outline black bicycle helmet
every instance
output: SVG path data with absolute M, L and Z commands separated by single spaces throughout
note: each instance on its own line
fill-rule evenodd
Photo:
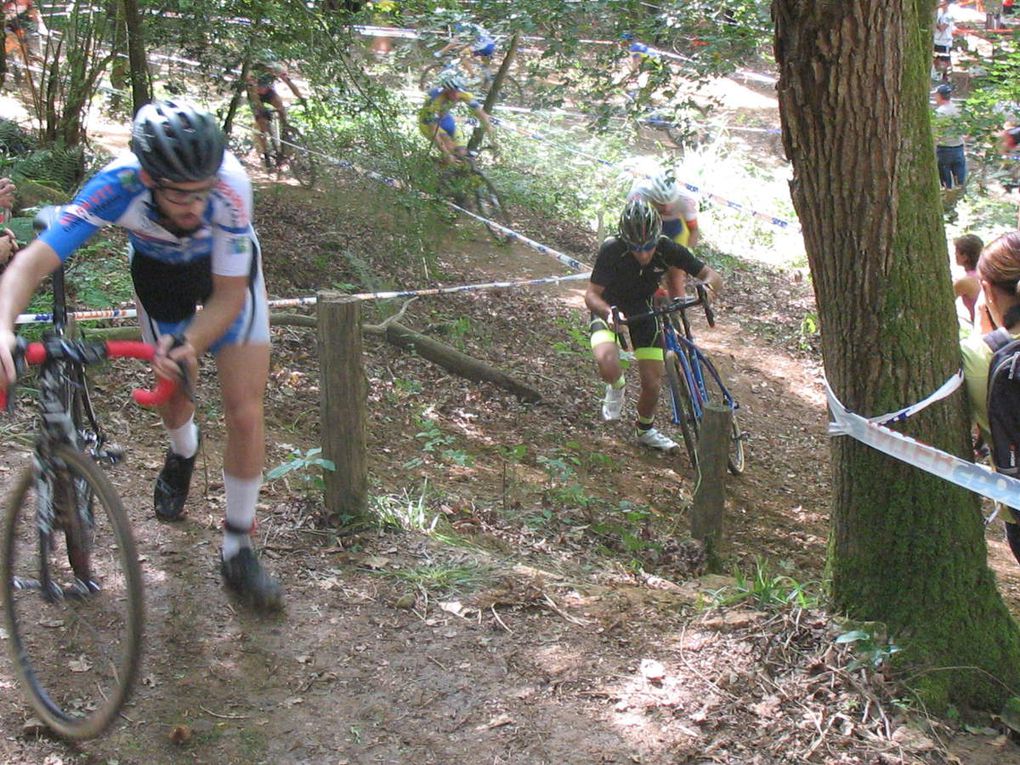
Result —
M 143 168 L 155 179 L 183 182 L 201 181 L 215 176 L 223 160 L 226 142 L 223 134 L 212 115 L 184 102 L 165 100 L 144 105 L 136 114 L 132 129 L 131 148 Z
M 628 202 L 620 218 L 618 232 L 619 236 L 627 245 L 636 250 L 658 239 L 662 230 L 662 223 L 660 215 L 654 207 L 643 199 L 638 198 Z

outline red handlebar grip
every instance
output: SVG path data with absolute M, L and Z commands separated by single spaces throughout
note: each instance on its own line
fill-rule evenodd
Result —
M 140 405 L 146 407 L 156 407 L 168 401 L 177 389 L 177 383 L 172 380 L 164 378 L 159 378 L 154 389 L 149 390 L 147 389 L 136 389 L 132 391 L 132 398 Z
M 155 347 L 147 343 L 136 341 L 106 341 L 107 353 L 108 357 L 123 357 L 134 358 L 147 361 L 153 359 L 155 354 Z
M 46 358 L 46 353 L 45 346 L 41 343 L 31 343 L 26 347 L 24 359 L 28 364 L 37 365 L 43 363 Z
M 154 389 L 136 389 L 132 391 L 132 397 L 139 405 L 147 407 L 155 407 L 167 402 L 177 389 L 177 383 L 171 379 L 159 378 Z M 155 354 L 155 347 L 147 343 L 135 341 L 108 341 L 106 345 L 108 357 L 129 357 L 147 361 L 153 359 Z

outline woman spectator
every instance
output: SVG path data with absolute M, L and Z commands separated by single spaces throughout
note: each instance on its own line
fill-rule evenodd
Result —
M 978 263 L 977 270 L 984 298 L 978 305 L 978 320 L 982 326 L 1005 327 L 1014 338 L 1020 337 L 1020 232 L 1012 231 L 999 237 L 982 250 Z M 989 366 L 994 353 L 981 332 L 976 331 L 961 343 L 966 387 L 970 403 L 972 419 L 979 427 L 981 437 L 985 443 L 991 443 L 988 410 L 988 388 Z M 1007 508 L 1002 517 L 1006 524 L 1007 541 L 1015 557 L 1020 561 L 1020 513 Z

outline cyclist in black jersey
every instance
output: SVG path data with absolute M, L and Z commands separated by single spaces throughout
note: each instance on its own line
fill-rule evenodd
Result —
M 620 419 L 625 397 L 624 370 L 628 363 L 620 359 L 620 348 L 615 325 L 614 308 L 621 318 L 649 311 L 653 297 L 663 281 L 671 297 L 682 296 L 685 272 L 704 282 L 713 292 L 722 289 L 722 279 L 716 271 L 698 259 L 685 247 L 662 235 L 662 221 L 657 211 L 644 199 L 635 199 L 627 203 L 620 219 L 618 234 L 605 240 L 600 248 L 585 295 L 585 302 L 591 313 L 591 345 L 601 378 L 607 384 L 602 413 L 606 421 Z M 664 369 L 663 355 L 654 318 L 628 325 L 640 377 L 640 393 L 637 405 L 637 433 L 639 444 L 665 451 L 677 448 L 677 444 L 653 426 Z
M 303 102 L 304 98 L 300 91 L 290 78 L 285 68 L 270 55 L 266 55 L 253 64 L 247 78 L 246 87 L 249 100 L 252 108 L 257 130 L 255 137 L 256 146 L 262 156 L 267 168 L 271 165 L 268 149 L 268 139 L 273 109 L 277 112 L 280 122 L 280 134 L 284 136 L 288 127 L 288 119 L 287 110 L 280 95 L 276 90 L 277 81 L 283 81 L 293 93 L 297 100 Z

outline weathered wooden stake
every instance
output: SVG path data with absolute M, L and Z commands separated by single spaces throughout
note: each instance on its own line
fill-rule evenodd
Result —
M 368 507 L 366 429 L 367 410 L 367 381 L 362 362 L 361 304 L 335 292 L 319 292 L 317 303 L 317 334 L 320 365 L 320 428 L 323 457 L 335 463 L 336 471 L 325 471 L 325 504 L 328 515 L 338 520 L 338 525 L 357 526 L 367 521 Z
M 710 404 L 705 407 L 698 446 L 698 457 L 701 470 L 700 482 L 695 493 L 691 519 L 691 536 L 704 544 L 709 571 L 719 572 L 721 566 L 718 552 L 723 538 L 723 514 L 725 502 L 725 483 L 727 475 L 727 458 L 731 432 L 731 410 L 726 405 Z

